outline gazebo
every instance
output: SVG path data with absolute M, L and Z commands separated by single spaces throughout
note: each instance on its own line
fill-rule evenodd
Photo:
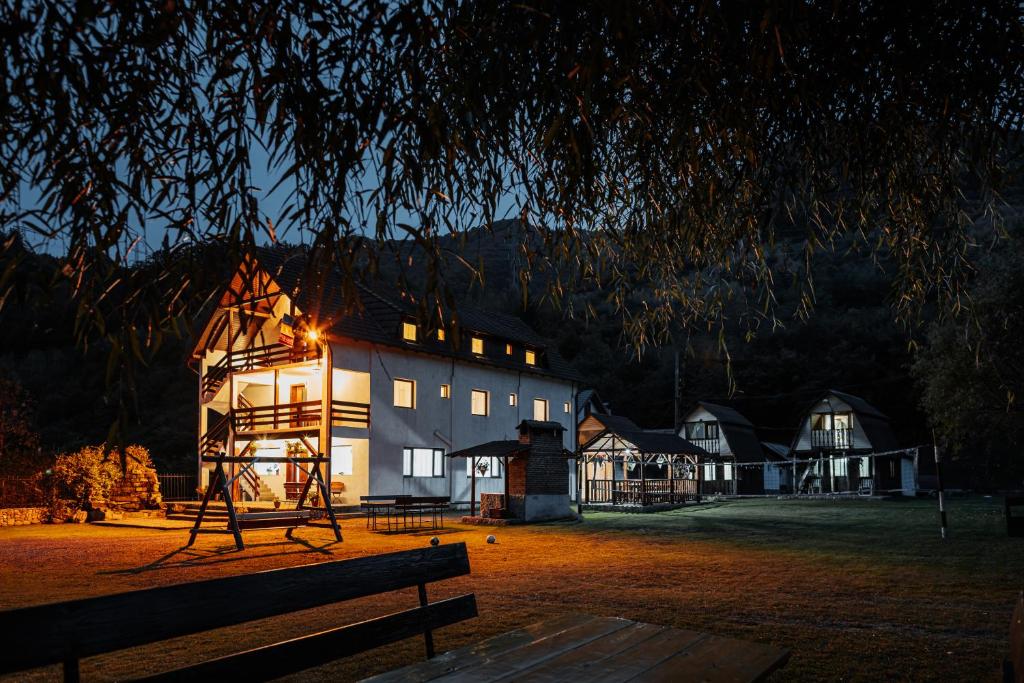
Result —
M 584 504 L 599 504 L 641 506 L 656 504 L 679 504 L 700 501 L 700 463 L 711 458 L 708 452 L 670 431 L 604 428 L 581 447 L 579 462 L 580 471 L 581 499 Z

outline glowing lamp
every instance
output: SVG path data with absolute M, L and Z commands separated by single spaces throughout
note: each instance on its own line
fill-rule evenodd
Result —
M 312 342 L 316 342 L 319 337 L 318 331 L 314 330 L 308 330 L 306 334 L 307 339 Z

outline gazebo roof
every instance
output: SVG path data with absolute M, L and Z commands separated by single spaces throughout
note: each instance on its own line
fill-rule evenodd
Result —
M 706 456 L 710 455 L 704 449 L 673 433 L 648 430 L 617 430 L 605 429 L 583 446 L 583 451 L 598 451 L 605 450 L 608 440 L 615 439 L 630 445 L 639 452 L 644 454 L 673 455 L 682 454 L 687 455 Z
M 460 457 L 471 458 L 498 457 L 511 457 L 519 455 L 530 450 L 530 444 L 524 444 L 516 440 L 500 440 L 483 443 L 449 453 L 446 456 L 454 458 Z

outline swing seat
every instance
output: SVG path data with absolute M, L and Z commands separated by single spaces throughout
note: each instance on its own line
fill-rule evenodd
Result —
M 238 530 L 259 529 L 294 528 L 308 524 L 311 518 L 311 511 L 307 509 L 297 510 L 249 513 L 237 514 Z M 228 528 L 230 529 L 230 522 Z

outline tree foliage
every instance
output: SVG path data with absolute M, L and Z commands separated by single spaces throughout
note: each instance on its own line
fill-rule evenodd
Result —
M 110 345 L 110 374 L 132 391 L 131 369 L 221 283 L 190 245 L 217 240 L 233 265 L 260 242 L 291 231 L 312 247 L 311 276 L 336 265 L 351 283 L 416 244 L 427 275 L 417 298 L 430 316 L 451 299 L 443 240 L 508 212 L 541 229 L 542 240 L 520 244 L 522 285 L 547 272 L 544 296 L 568 308 L 570 292 L 589 285 L 605 292 L 633 345 L 654 343 L 682 325 L 722 326 L 727 301 L 742 300 L 751 326 L 775 322 L 776 286 L 768 259 L 779 236 L 799 237 L 796 274 L 805 283 L 800 315 L 814 303 L 810 259 L 845 235 L 892 260 L 896 314 L 911 319 L 937 293 L 955 309 L 968 265 L 966 228 L 983 216 L 991 230 L 1001 228 L 997 192 L 1005 181 L 1021 122 L 1024 44 L 1019 2 L 987 0 L 965 11 L 961 2 L 938 0 L 927 9 L 881 0 L 852 3 L 619 2 L 445 2 L 276 0 L 267 2 L 53 3 L 36 0 L 0 7 L 0 155 L 0 228 L 55 237 L 67 246 L 61 276 L 74 295 L 78 336 Z M 143 248 L 147 229 L 163 247 L 143 270 L 125 268 L 130 252 Z M 0 276 L 5 293 L 18 281 L 18 258 Z M 630 298 L 640 285 L 651 292 L 641 303 Z M 271 187 L 285 200 L 267 204 Z
M 28 395 L 17 381 L 5 376 L 0 376 L 0 469 L 6 476 L 30 476 L 45 468 L 47 464 L 42 458 L 39 438 L 35 422 L 35 406 Z

